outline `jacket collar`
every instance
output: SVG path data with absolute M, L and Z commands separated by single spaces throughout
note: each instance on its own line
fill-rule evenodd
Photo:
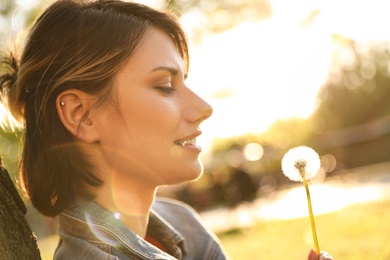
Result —
M 152 208 L 150 215 L 147 233 L 156 238 L 167 248 L 169 254 L 162 251 L 147 242 L 125 226 L 121 220 L 115 217 L 116 215 L 94 202 L 80 198 L 77 198 L 73 204 L 67 209 L 62 212 L 59 217 L 59 229 L 63 232 L 90 242 L 102 242 L 116 248 L 124 253 L 135 254 L 150 259 L 181 259 L 183 254 L 186 254 L 185 241 L 181 234 L 166 221 Z M 176 256 L 174 258 L 170 255 Z

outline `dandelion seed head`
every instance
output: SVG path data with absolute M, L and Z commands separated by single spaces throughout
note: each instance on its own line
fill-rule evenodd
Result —
M 306 165 L 307 165 L 306 160 L 299 160 L 294 162 L 294 167 L 298 169 L 298 170 L 302 170 L 305 169 Z
M 289 150 L 284 156 L 282 160 L 282 170 L 285 176 L 287 176 L 290 180 L 294 181 L 298 181 L 302 182 L 304 176 L 306 180 L 315 176 L 318 172 L 320 168 L 320 160 L 318 155 L 312 148 L 305 146 L 299 146 Z

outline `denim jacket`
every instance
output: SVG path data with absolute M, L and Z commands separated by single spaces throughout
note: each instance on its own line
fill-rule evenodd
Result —
M 94 202 L 78 198 L 74 204 L 59 215 L 59 225 L 58 232 L 60 239 L 54 258 L 59 259 L 84 259 L 88 260 L 109 259 L 177 259 L 189 260 L 228 259 L 217 238 L 204 227 L 195 211 L 183 203 L 168 199 L 158 199 L 153 203 L 149 219 L 147 233 L 159 241 L 165 248 L 167 253 L 149 243 L 126 227 L 114 214 Z

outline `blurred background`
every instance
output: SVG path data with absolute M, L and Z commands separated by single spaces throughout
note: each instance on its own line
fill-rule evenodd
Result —
M 387 27 L 390 23 L 390 2 L 383 0 L 292 0 L 288 1 L 276 0 L 152 0 L 139 2 L 175 12 L 180 18 L 190 40 L 191 67 L 187 84 L 214 107 L 214 115 L 202 125 L 203 134 L 199 141 L 203 148 L 204 174 L 198 181 L 172 187 L 163 187 L 159 195 L 176 198 L 190 204 L 200 213 L 207 225 L 217 233 L 233 259 L 281 259 L 304 259 L 312 244 L 304 189 L 301 183 L 293 183 L 282 174 L 280 164 L 282 157 L 290 148 L 301 145 L 311 146 L 321 157 L 321 170 L 310 183 L 314 212 L 317 216 L 317 225 L 321 249 L 328 251 L 337 259 L 390 259 L 389 217 L 390 191 L 390 31 Z M 26 0 L 0 0 L 0 47 L 2 52 L 12 48 L 15 41 L 22 45 L 24 34 L 34 19 L 50 1 Z M 18 187 L 17 167 L 23 132 L 6 114 L 4 108 L 0 106 L 0 155 Z M 44 218 L 30 207 L 27 217 L 38 238 L 43 258 L 50 259 L 57 243 L 55 219 Z

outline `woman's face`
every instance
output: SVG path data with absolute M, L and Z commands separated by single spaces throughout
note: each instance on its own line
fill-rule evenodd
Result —
M 99 166 L 102 171 L 111 171 L 121 178 L 128 178 L 132 181 L 137 181 L 155 186 L 177 183 L 197 178 L 202 173 L 202 166 L 199 160 L 201 148 L 195 144 L 196 137 L 201 134 L 199 127 L 201 122 L 211 116 L 212 108 L 185 85 L 186 69 L 183 60 L 170 37 L 163 32 L 152 27 L 146 33 L 138 47 L 122 69 L 117 74 L 114 85 L 114 105 L 106 107 L 96 114 L 99 134 L 100 152 L 103 158 Z M 104 177 L 106 172 L 102 172 Z

